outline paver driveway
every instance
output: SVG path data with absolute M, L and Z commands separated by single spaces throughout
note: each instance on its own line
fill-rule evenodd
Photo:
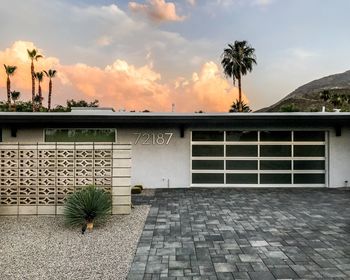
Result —
M 350 279 L 350 191 L 344 190 L 314 189 L 157 189 L 154 196 L 134 196 L 134 204 L 151 203 L 152 207 L 148 216 L 129 275 L 129 279 L 253 279 L 261 280 L 270 279 Z

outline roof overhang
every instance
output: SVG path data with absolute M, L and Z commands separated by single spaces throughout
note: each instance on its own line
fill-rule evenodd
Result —
M 274 127 L 289 128 L 300 127 L 317 128 L 340 127 L 350 127 L 350 113 L 231 113 L 215 114 L 201 113 L 189 114 L 167 113 L 116 113 L 112 112 L 95 114 L 90 112 L 86 113 L 81 113 L 71 112 L 69 113 L 0 113 L 0 127 L 23 128 L 54 127 L 73 127 L 77 128 L 82 127 L 172 127 L 209 127 L 262 128 Z

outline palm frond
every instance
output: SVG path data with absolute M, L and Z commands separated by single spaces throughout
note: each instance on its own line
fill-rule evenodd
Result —
M 35 104 L 36 103 L 40 103 L 43 99 L 43 97 L 38 95 L 35 95 L 33 100 Z
M 13 101 L 15 101 L 19 98 L 20 94 L 20 92 L 18 91 L 11 91 L 11 97 Z
M 55 77 L 55 76 L 57 72 L 57 71 L 53 69 L 49 69 L 48 71 L 44 70 L 46 71 L 43 71 L 47 77 L 51 78 Z
M 13 75 L 17 68 L 17 66 L 7 65 L 4 64 L 5 71 L 7 75 L 8 76 L 9 76 Z
M 37 49 L 33 49 L 31 50 L 27 49 L 28 56 L 32 61 L 35 60 L 37 61 L 38 59 L 43 57 L 42 55 L 38 54 L 38 50 Z
M 43 58 L 43 56 L 42 55 L 36 55 L 35 58 L 36 62 L 39 58 Z
M 237 79 L 239 79 L 241 75 L 246 75 L 247 73 L 252 71 L 254 64 L 257 64 L 255 53 L 255 49 L 250 46 L 247 41 L 235 41 L 234 44 L 228 44 L 228 48 L 225 48 L 221 56 L 222 58 L 221 64 L 222 64 L 225 76 L 233 79 L 233 83 Z
M 40 82 L 44 81 L 43 80 L 44 74 L 41 70 L 40 72 L 37 72 L 34 74 L 36 79 Z
M 230 110 L 229 111 L 230 113 L 243 112 L 247 113 L 252 112 L 252 111 L 249 106 L 249 105 L 244 102 L 245 101 L 240 102 L 240 101 L 236 99 L 231 106 Z M 241 110 L 243 111 L 240 111 Z
M 27 52 L 30 59 L 33 60 L 35 57 L 37 52 L 36 49 L 31 50 L 27 49 Z

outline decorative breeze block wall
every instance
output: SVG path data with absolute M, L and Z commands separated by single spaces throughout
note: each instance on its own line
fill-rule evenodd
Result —
M 129 214 L 131 210 L 131 187 L 130 183 L 131 165 L 131 145 L 123 145 L 112 143 L 53 143 L 19 144 L 0 143 L 0 215 L 62 214 L 64 201 L 66 196 L 88 185 L 95 185 L 104 189 L 112 194 L 112 214 Z

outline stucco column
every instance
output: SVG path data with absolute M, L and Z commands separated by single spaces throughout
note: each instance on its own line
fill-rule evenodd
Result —
M 130 214 L 131 210 L 131 145 L 127 144 L 123 145 L 117 144 L 113 144 L 113 160 L 112 183 L 112 214 Z

